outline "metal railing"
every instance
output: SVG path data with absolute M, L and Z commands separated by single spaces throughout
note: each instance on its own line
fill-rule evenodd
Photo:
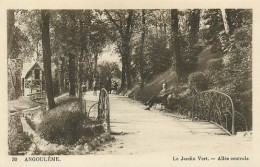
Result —
M 37 92 L 26 95 L 30 98 L 30 100 L 40 99 L 38 98 L 44 98 L 45 96 L 45 91 L 40 91 L 42 92 Z
M 209 90 L 211 91 L 204 91 L 197 94 L 193 99 L 193 103 L 191 116 L 193 121 L 198 120 L 204 120 L 208 121 L 213 122 L 219 125 L 229 132 L 229 133 L 233 135 L 237 132 L 240 131 L 244 131 L 248 130 L 247 123 L 247 122 L 244 116 L 240 113 L 236 111 L 235 111 L 233 103 L 231 97 L 224 93 L 217 91 Z
M 95 121 L 95 125 L 102 125 L 105 132 L 106 133 L 110 134 L 111 133 L 110 124 L 110 108 L 109 95 L 106 89 L 102 88 L 99 94 L 99 99 L 97 103 L 92 104 L 88 110 L 85 110 L 86 114 L 86 117 L 90 119 Z

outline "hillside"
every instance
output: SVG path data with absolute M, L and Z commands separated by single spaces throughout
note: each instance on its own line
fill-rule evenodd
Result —
M 138 84 L 134 86 L 131 90 L 127 91 L 125 94 L 132 98 L 134 98 L 143 102 L 147 100 L 153 95 L 158 93 L 162 88 L 162 84 L 166 82 L 167 88 L 169 91 L 173 91 L 179 84 L 177 80 L 176 72 L 171 69 L 171 68 L 166 71 L 158 75 L 153 78 L 147 83 L 145 85 L 143 90 L 141 92 L 141 90 Z M 211 46 L 209 46 L 202 50 L 202 51 L 198 56 L 198 62 L 197 71 L 203 71 L 205 70 L 207 66 L 207 62 L 213 58 L 217 57 L 218 55 L 211 52 Z

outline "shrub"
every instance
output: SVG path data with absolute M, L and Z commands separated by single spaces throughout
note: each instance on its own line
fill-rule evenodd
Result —
M 218 71 L 222 69 L 223 67 L 222 61 L 223 62 L 222 58 L 218 59 L 212 59 L 207 62 L 207 68 L 212 71 Z
M 197 72 L 190 74 L 188 78 L 189 82 L 189 86 L 191 90 L 192 89 L 196 91 L 203 91 L 207 89 L 208 87 L 208 81 L 204 73 L 200 72 Z
M 20 118 L 20 116 L 16 115 L 14 116 L 9 117 L 8 135 L 8 140 L 9 154 L 12 155 L 18 155 L 21 153 L 19 152 L 27 151 L 30 146 L 32 142 L 30 138 L 27 133 L 23 132 L 22 130 L 22 126 Z
M 49 112 L 43 119 L 43 120 L 39 125 L 38 131 L 41 137 L 53 143 L 62 144 L 74 144 L 81 136 L 82 128 L 82 124 L 84 120 L 85 116 L 82 112 L 76 111 L 77 112 L 72 112 L 67 108 L 60 107 L 56 107 L 56 108 L 50 111 Z M 75 111 L 76 106 L 73 107 Z
M 231 97 L 233 101 L 235 108 L 235 110 L 239 112 L 243 115 L 244 115 L 246 119 L 248 124 L 248 128 L 251 129 L 252 129 L 252 92 L 253 91 L 249 90 L 241 93 L 235 93 L 231 94 Z

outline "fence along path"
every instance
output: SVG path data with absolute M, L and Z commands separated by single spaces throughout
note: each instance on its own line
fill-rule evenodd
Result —
M 197 121 L 197 120 L 201 121 L 202 120 L 214 123 L 215 124 L 226 130 L 230 135 L 234 135 L 239 131 L 247 131 L 248 127 L 246 119 L 242 114 L 236 111 L 235 111 L 232 99 L 227 94 L 217 91 L 209 90 L 211 91 L 204 91 L 197 94 L 193 99 L 192 118 L 192 120 Z

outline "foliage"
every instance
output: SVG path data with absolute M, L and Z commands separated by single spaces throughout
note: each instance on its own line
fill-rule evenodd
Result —
M 148 46 L 147 47 L 146 60 L 148 65 L 147 66 L 144 73 L 145 73 L 148 79 L 150 79 L 150 77 L 165 71 L 169 68 L 172 63 L 171 53 L 169 49 L 168 47 L 167 49 L 167 42 L 164 37 L 160 37 L 156 38 L 152 36 L 148 38 L 147 44 Z
M 117 80 L 120 78 L 120 70 L 118 64 L 113 62 L 104 61 L 103 63 L 102 61 L 102 63 L 98 65 L 98 69 L 99 77 L 98 79 L 100 84 L 102 84 L 99 86 L 101 86 L 106 83 L 107 77 L 112 79 Z
M 188 78 L 189 86 L 189 88 L 195 90 L 197 92 L 206 90 L 208 87 L 208 80 L 204 73 L 202 72 L 193 72 L 195 73 L 191 73 Z
M 8 130 L 8 140 L 9 154 L 12 155 L 17 155 L 22 154 L 19 152 L 27 151 L 30 146 L 32 142 L 29 136 L 24 132 L 23 133 L 22 126 L 20 117 L 17 113 L 16 115 L 12 116 L 9 117 Z
M 236 29 L 238 29 L 244 25 L 248 25 L 252 24 L 252 10 L 248 9 L 225 9 L 225 12 L 227 16 L 227 20 L 229 28 L 229 33 L 233 34 Z
M 220 32 L 219 37 L 224 54 L 223 59 L 223 68 L 214 71 L 210 69 L 209 73 L 210 79 L 212 83 L 210 87 L 224 92 L 231 96 L 234 103 L 235 109 L 244 115 L 247 119 L 250 129 L 252 125 L 252 25 L 250 20 L 252 19 L 252 12 L 249 18 L 251 10 L 234 10 L 233 13 L 232 21 L 236 21 L 229 24 L 233 24 L 234 30 L 227 34 L 224 32 Z M 244 25 L 238 28 L 237 24 L 242 24 Z M 241 18 L 236 18 L 239 16 Z M 238 19 L 239 21 L 235 20 Z
M 182 37 L 180 39 L 181 53 L 183 62 L 183 66 L 186 68 L 183 68 L 183 74 L 186 75 L 187 75 L 195 71 L 197 67 L 197 62 L 198 58 L 197 55 L 202 51 L 202 47 L 200 43 L 191 44 L 189 41 L 190 36 L 188 35 L 182 35 Z
M 22 65 L 22 60 L 20 59 L 8 59 L 8 99 L 11 100 L 17 99 L 18 97 L 22 95 L 21 85 L 21 81 Z
M 223 25 L 221 10 L 219 9 L 207 9 L 209 10 L 205 10 L 203 15 L 202 16 L 205 21 L 205 26 L 208 26 L 208 31 L 204 31 L 202 38 L 205 39 L 206 43 L 212 45 L 211 51 L 214 53 L 221 51 L 221 45 L 220 41 L 218 37 L 219 33 L 224 30 L 224 23 Z
M 223 59 L 219 58 L 221 59 L 212 59 L 207 62 L 207 69 L 213 72 L 216 71 L 218 71 L 222 69 L 223 67 Z
M 79 102 L 75 99 L 71 99 L 66 102 L 60 102 L 58 106 L 55 108 L 49 111 L 48 112 L 44 117 L 41 123 L 39 124 L 38 131 L 41 137 L 53 143 L 62 144 L 72 144 L 76 142 L 81 137 L 82 125 L 85 115 L 81 112 L 80 111 L 79 106 Z

